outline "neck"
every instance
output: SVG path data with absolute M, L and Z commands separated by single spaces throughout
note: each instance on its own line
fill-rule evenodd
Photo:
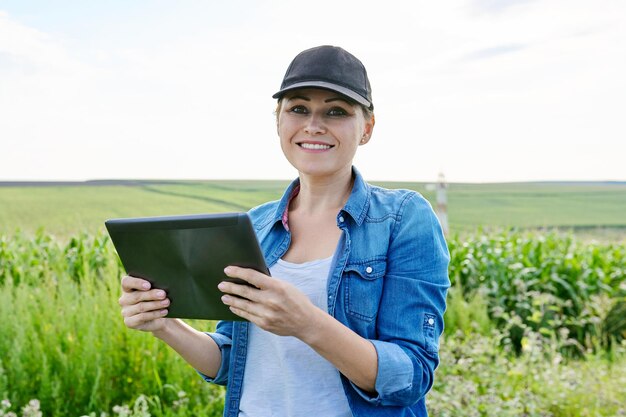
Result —
M 297 197 L 292 202 L 292 210 L 297 210 L 310 214 L 314 214 L 324 212 L 329 210 L 337 212 L 344 206 L 351 192 L 353 183 L 351 166 L 345 172 L 327 177 L 313 177 L 300 173 L 300 191 Z

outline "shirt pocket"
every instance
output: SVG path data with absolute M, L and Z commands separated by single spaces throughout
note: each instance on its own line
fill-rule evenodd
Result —
M 368 322 L 372 321 L 377 315 L 383 288 L 383 280 L 386 270 L 386 261 L 378 259 L 370 261 L 361 261 L 350 263 L 344 268 L 345 298 L 346 313 L 351 316 Z

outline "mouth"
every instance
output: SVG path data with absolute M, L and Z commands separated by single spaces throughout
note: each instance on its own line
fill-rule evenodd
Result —
M 319 142 L 301 142 L 296 144 L 302 148 L 307 150 L 322 151 L 328 150 L 334 147 L 334 145 L 331 145 Z

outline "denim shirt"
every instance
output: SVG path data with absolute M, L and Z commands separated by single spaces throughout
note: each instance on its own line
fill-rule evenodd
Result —
M 433 384 L 434 372 L 439 362 L 438 341 L 443 329 L 446 293 L 450 285 L 448 275 L 449 254 L 440 225 L 428 201 L 416 192 L 408 190 L 389 190 L 367 184 L 357 170 L 353 168 L 354 183 L 350 198 L 335 219 L 343 233 L 334 256 L 328 283 L 328 313 L 374 345 L 378 358 L 378 371 L 375 383 L 376 394 L 365 392 L 342 375 L 342 385 L 354 416 L 427 416 L 425 397 Z M 221 366 L 215 378 L 204 377 L 207 381 L 227 386 L 224 416 L 238 417 L 246 359 L 249 322 L 220 321 L 214 333 L 209 333 L 221 350 Z M 268 266 L 272 266 L 289 248 L 291 236 L 283 217 L 293 191 L 300 181 L 295 180 L 288 188 L 280 201 L 270 202 L 254 208 L 249 212 Z

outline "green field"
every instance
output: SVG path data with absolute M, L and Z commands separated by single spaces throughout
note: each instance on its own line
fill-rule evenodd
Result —
M 626 414 L 626 194 L 626 183 L 520 183 L 516 184 L 451 184 L 448 189 L 449 211 L 452 234 L 448 240 L 451 255 L 450 278 L 452 282 L 441 345 L 441 362 L 433 388 L 427 398 L 431 415 L 450 416 L 606 417 Z M 68 184 L 0 185 L 0 411 L 0 417 L 15 414 L 20 417 L 43 416 L 169 417 L 220 416 L 225 390 L 203 382 L 181 358 L 149 334 L 125 329 L 117 303 L 122 267 L 102 227 L 105 219 L 116 217 L 239 211 L 280 197 L 287 181 L 121 181 Z M 389 188 L 411 188 L 434 202 L 434 193 L 419 183 L 380 183 Z M 213 322 L 195 321 L 191 324 L 202 330 L 213 329 Z M 543 230 L 554 228 L 575 231 L 566 234 Z
M 450 275 L 453 286 L 448 297 L 445 332 L 441 342 L 441 361 L 435 384 L 427 399 L 432 416 L 612 417 L 626 413 L 626 245 L 586 243 L 552 233 L 526 232 L 504 232 L 492 235 L 468 234 L 465 240 L 450 239 L 451 260 Z M 41 233 L 32 238 L 19 234 L 0 238 L 0 417 L 24 410 L 18 417 L 42 417 L 34 408 L 39 408 L 47 417 L 171 417 L 220 416 L 223 405 L 224 389 L 206 383 L 170 349 L 149 334 L 125 329 L 118 306 L 120 266 L 113 248 L 106 237 L 83 236 L 71 238 L 66 245 Z M 196 328 L 209 332 L 215 323 L 204 321 L 191 321 Z
M 59 186 L 0 187 L 0 233 L 13 233 L 18 229 L 30 235 L 42 226 L 48 232 L 61 237 L 66 237 L 81 231 L 91 233 L 103 230 L 103 222 L 108 218 L 203 213 L 233 211 L 244 211 L 262 202 L 277 198 L 286 182 L 234 182 L 189 182 L 143 183 L 129 182 L 125 185 L 99 185 L 95 184 Z
M 288 182 L 282 181 L 170 181 L 153 182 L 119 181 L 113 184 L 89 182 L 78 185 L 0 186 L 0 233 L 9 234 L 19 230 L 31 235 L 40 227 L 59 237 L 66 237 L 81 231 L 90 233 L 101 231 L 103 223 L 107 218 L 234 211 L 243 211 L 263 202 L 279 198 Z M 580 231 L 608 230 L 609 236 L 623 237 L 626 232 L 626 183 L 512 183 L 508 184 L 450 184 L 448 191 L 448 205 L 451 231 L 471 231 L 478 227 L 491 228 L 513 227 L 528 228 L 570 228 Z M 391 188 L 408 188 L 420 192 L 434 204 L 435 195 L 421 183 L 388 183 L 376 183 Z

